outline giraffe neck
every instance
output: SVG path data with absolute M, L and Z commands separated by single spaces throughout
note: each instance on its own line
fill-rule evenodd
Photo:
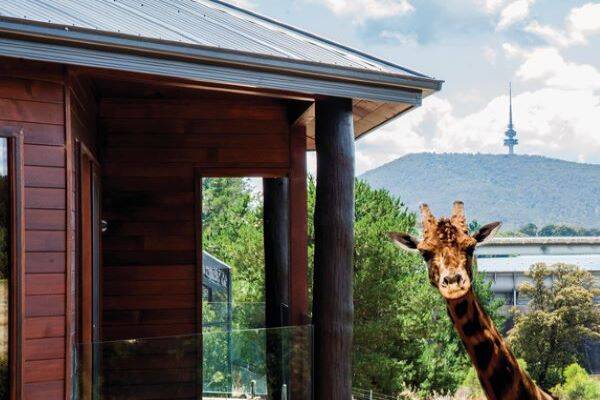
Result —
M 507 346 L 491 319 L 485 312 L 471 289 L 466 295 L 459 299 L 453 300 L 447 300 L 448 313 L 462 341 L 475 368 L 484 391 L 489 400 L 549 400 L 553 399 L 536 386 L 531 379 L 518 364 L 516 358 Z

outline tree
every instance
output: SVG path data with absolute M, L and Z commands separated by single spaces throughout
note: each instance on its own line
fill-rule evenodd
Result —
M 538 234 L 538 228 L 536 224 L 532 223 L 528 223 L 518 230 L 520 232 L 527 236 L 537 236 Z
M 219 258 L 232 267 L 232 290 L 234 302 L 241 304 L 246 303 L 244 311 L 250 312 L 251 304 L 264 301 L 264 256 L 262 210 L 261 202 L 257 195 L 252 192 L 248 180 L 237 178 L 205 178 L 203 182 L 202 227 L 203 249 Z
M 571 364 L 563 371 L 564 384 L 561 384 L 552 389 L 552 392 L 558 395 L 560 399 L 567 400 L 595 400 L 600 399 L 600 382 L 592 378 L 582 367 L 577 364 Z
M 532 237 L 539 236 L 544 237 L 567 236 L 571 237 L 584 236 L 596 236 L 600 235 L 600 229 L 592 228 L 587 228 L 572 226 L 557 224 L 547 224 L 540 228 L 535 223 L 528 223 L 515 232 L 503 232 L 502 236 L 523 236 Z
M 357 180 L 355 188 L 354 308 L 353 385 L 358 388 L 367 388 L 389 395 L 398 395 L 406 386 L 413 387 L 423 394 L 454 391 L 463 380 L 470 363 L 446 313 L 446 305 L 439 293 L 430 285 L 425 264 L 419 255 L 400 251 L 387 237 L 389 231 L 402 231 L 416 233 L 416 215 L 408 211 L 399 198 L 392 196 L 387 190 L 375 190 L 363 181 Z M 480 274 L 475 273 L 474 286 L 487 310 L 496 318 L 500 304 L 493 301 L 492 293 Z M 309 181 L 309 200 L 314 205 L 315 182 Z M 311 221 L 313 207 L 309 207 Z
M 527 362 L 531 376 L 542 388 L 549 389 L 563 380 L 562 371 L 569 364 L 582 361 L 584 341 L 590 339 L 600 339 L 600 306 L 594 303 L 594 296 L 600 295 L 600 291 L 596 287 L 593 275 L 575 266 L 558 264 L 549 267 L 543 263 L 533 264 L 528 274 L 532 282 L 521 285 L 519 293 L 530 298 L 528 314 L 515 311 L 515 326 L 509 333 L 509 341 L 516 354 Z M 552 278 L 552 284 L 545 283 Z
M 354 272 L 354 307 L 355 311 L 353 369 L 355 387 L 371 389 L 394 396 L 408 386 L 417 388 L 422 394 L 444 391 L 454 391 L 463 380 L 470 363 L 446 313 L 445 303 L 437 291 L 430 285 L 425 264 L 419 255 L 402 252 L 386 237 L 389 231 L 403 231 L 416 233 L 416 215 L 407 210 L 400 200 L 384 190 L 375 190 L 363 181 L 356 181 Z M 214 179 L 204 181 L 203 232 L 204 248 L 232 266 L 235 301 L 264 301 L 264 265 L 262 237 L 262 208 L 257 198 L 244 181 L 228 179 Z M 311 178 L 308 185 L 309 298 L 311 298 L 314 242 L 313 215 L 316 189 L 315 181 Z M 487 311 L 500 323 L 497 311 L 501 302 L 495 302 L 488 284 L 484 283 L 482 275 L 475 273 L 474 287 Z M 246 353 L 254 354 L 255 346 L 248 342 Z
M 471 220 L 473 221 L 469 222 L 468 227 L 469 234 L 472 234 L 480 229 L 483 226 L 476 220 Z

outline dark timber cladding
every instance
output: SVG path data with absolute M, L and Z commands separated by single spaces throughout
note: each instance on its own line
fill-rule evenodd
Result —
M 315 134 L 317 157 L 317 182 L 314 218 L 315 234 L 313 316 L 315 355 L 315 380 L 314 384 L 316 400 L 346 400 L 352 398 L 351 387 L 353 303 L 352 284 L 353 265 L 354 183 L 354 149 L 352 103 L 349 99 L 329 99 L 316 102 L 316 125 Z
M 43 64 L 0 58 L 0 127 L 17 127 L 22 130 L 24 140 L 23 165 L 25 216 L 25 282 L 21 282 L 25 288 L 24 309 L 16 311 L 23 319 L 23 335 L 22 360 L 17 360 L 23 365 L 22 398 L 52 400 L 65 398 L 65 341 L 66 219 L 66 172 L 63 68 L 57 65 Z
M 128 98 L 104 98 L 100 105 L 101 130 L 105 143 L 103 162 L 103 217 L 109 226 L 103 237 L 103 310 L 102 331 L 104 340 L 109 340 L 194 334 L 199 327 L 198 276 L 195 205 L 195 172 L 223 176 L 232 171 L 286 170 L 289 166 L 290 138 L 285 104 L 277 100 L 203 91 L 177 95 L 157 89 L 152 93 L 161 92 L 155 99 L 144 97 L 144 91 L 128 94 Z M 175 394 L 181 398 L 195 398 L 201 391 L 195 380 L 198 364 L 196 346 L 183 346 L 183 341 L 165 341 L 164 351 L 154 348 L 153 354 L 140 354 L 119 365 L 106 364 L 105 389 L 116 398 L 136 398 L 171 399 Z M 178 349 L 181 356 L 179 361 L 172 357 L 173 349 Z

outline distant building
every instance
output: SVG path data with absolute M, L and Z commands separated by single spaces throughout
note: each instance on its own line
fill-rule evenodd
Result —
M 514 155 L 514 146 L 519 143 L 516 137 L 517 133 L 515 129 L 514 130 L 512 111 L 512 86 L 513 85 L 509 84 L 509 121 L 508 128 L 505 132 L 506 139 L 504 139 L 504 145 L 508 147 L 509 151 L 508 155 Z
M 484 245 L 478 250 L 477 261 L 479 271 L 484 272 L 487 278 L 492 281 L 492 290 L 497 297 L 502 298 L 509 307 L 515 306 L 522 307 L 528 304 L 529 299 L 520 297 L 517 289 L 520 284 L 529 279 L 524 275 L 534 263 L 543 263 L 550 265 L 560 263 L 576 265 L 585 270 L 590 271 L 600 282 L 600 237 L 507 237 L 505 238 L 497 238 Z
M 543 263 L 550 265 L 560 263 L 576 265 L 585 270 L 591 272 L 600 285 L 600 237 L 507 237 L 494 239 L 479 248 L 477 258 L 478 270 L 486 274 L 486 279 L 492 282 L 491 288 L 496 298 L 501 298 L 504 302 L 503 312 L 507 315 L 510 308 L 515 306 L 525 312 L 530 299 L 519 294 L 518 289 L 519 285 L 529 279 L 525 274 L 534 263 Z M 586 368 L 596 374 L 600 373 L 600 342 L 589 341 L 585 346 L 584 364 Z M 513 322 L 510 317 L 504 328 L 505 332 L 512 327 Z M 552 284 L 552 278 L 547 278 L 547 285 Z M 595 298 L 596 303 L 600 303 L 600 298 Z

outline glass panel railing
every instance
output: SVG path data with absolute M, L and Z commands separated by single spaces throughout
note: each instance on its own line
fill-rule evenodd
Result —
M 76 349 L 78 361 L 75 366 L 74 392 L 77 399 L 172 399 L 176 398 L 195 399 L 289 399 L 310 400 L 312 391 L 311 373 L 312 357 L 312 326 L 300 326 L 268 329 L 224 330 L 217 327 L 207 327 L 202 335 L 131 339 L 78 345 Z
M 220 326 L 230 326 L 233 330 L 254 329 L 258 329 L 265 328 L 265 303 L 243 303 L 221 302 L 211 302 L 203 301 L 203 327 Z

